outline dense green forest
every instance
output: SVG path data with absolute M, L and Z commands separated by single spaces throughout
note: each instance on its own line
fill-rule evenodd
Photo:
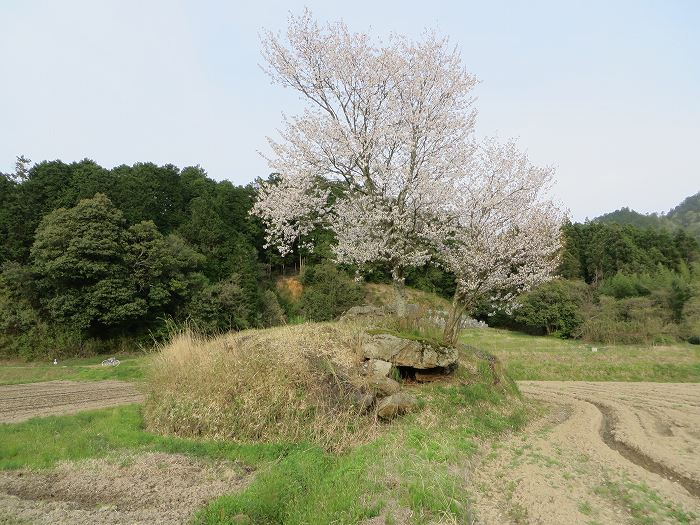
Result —
M 623 225 L 591 222 L 583 224 L 569 224 L 564 227 L 564 245 L 558 278 L 535 289 L 521 297 L 522 307 L 509 315 L 497 313 L 491 322 L 540 334 L 556 333 L 565 337 L 578 337 L 595 342 L 626 343 L 667 343 L 682 339 L 700 344 L 700 250 L 694 237 L 681 229 L 671 232 L 664 230 Z
M 144 163 L 105 169 L 89 159 L 69 164 L 53 160 L 33 165 L 20 156 L 14 173 L 0 175 L 0 354 L 30 358 L 108 352 L 149 343 L 164 336 L 172 325 L 190 322 L 203 332 L 270 326 L 300 319 L 327 320 L 364 299 L 361 289 L 351 278 L 354 268 L 339 268 L 330 262 L 332 238 L 325 232 L 314 232 L 318 245 L 313 253 L 296 251 L 283 258 L 264 247 L 263 227 L 249 212 L 255 197 L 255 183 L 244 187 L 210 179 L 202 168 Z M 620 342 L 689 339 L 700 336 L 700 290 L 697 265 L 699 251 L 696 236 L 699 196 L 687 199 L 664 218 L 678 222 L 678 228 L 642 227 L 605 221 L 567 225 L 559 278 L 521 297 L 523 307 L 510 313 L 492 311 L 484 304 L 481 315 L 487 322 L 537 332 Z M 406 284 L 448 297 L 453 293 L 454 279 L 434 265 L 409 272 Z M 279 274 L 298 271 L 301 260 L 305 264 L 303 297 L 293 301 L 274 286 Z M 375 281 L 389 281 L 389 270 L 376 266 L 366 278 Z

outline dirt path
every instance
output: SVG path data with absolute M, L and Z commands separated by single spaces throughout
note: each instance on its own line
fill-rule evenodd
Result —
M 177 525 L 189 522 L 197 510 L 216 497 L 242 489 L 253 475 L 236 462 L 207 462 L 178 454 L 146 453 L 60 464 L 56 469 L 41 471 L 16 471 L 0 472 L 0 524 L 83 525 L 103 524 L 122 525 Z
M 700 523 L 700 384 L 682 384 L 589 382 L 521 382 L 520 387 L 524 394 L 543 402 L 550 408 L 548 415 L 533 423 L 526 431 L 494 445 L 481 459 L 473 474 L 476 507 L 480 524 L 524 523 L 531 524 L 623 524 Z
M 143 394 L 131 383 L 115 380 L 78 382 L 74 381 L 54 381 L 37 383 L 0 386 L 0 423 L 14 423 L 38 416 L 59 415 L 73 413 L 83 410 L 95 409 L 140 402 L 144 399 Z

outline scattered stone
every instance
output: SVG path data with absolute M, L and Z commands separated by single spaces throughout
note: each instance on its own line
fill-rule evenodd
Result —
M 366 393 L 358 392 L 353 393 L 353 404 L 357 407 L 363 412 L 369 410 L 375 402 L 375 395 L 371 393 L 365 392 Z
M 410 367 L 415 369 L 448 368 L 456 364 L 458 360 L 458 353 L 456 349 L 451 347 L 445 347 L 414 340 L 405 339 L 389 334 L 379 334 L 374 336 L 362 346 L 365 359 L 377 359 L 389 362 L 396 366 Z
M 369 385 L 378 395 L 385 396 L 389 396 L 395 394 L 399 392 L 401 388 L 400 384 L 396 381 L 390 378 L 386 377 L 381 377 L 373 376 L 368 381 Z
M 382 308 L 366 305 L 364 306 L 355 306 L 346 311 L 340 318 L 341 321 L 370 319 L 386 316 L 386 311 Z
M 377 416 L 382 419 L 388 420 L 400 415 L 407 413 L 413 409 L 417 403 L 417 401 L 415 397 L 404 392 L 399 392 L 382 399 L 377 406 Z

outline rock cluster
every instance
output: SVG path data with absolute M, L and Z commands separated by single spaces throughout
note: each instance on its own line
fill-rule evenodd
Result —
M 455 367 L 458 359 L 457 349 L 434 345 L 426 342 L 401 338 L 390 334 L 376 334 L 365 341 L 362 348 L 364 360 L 362 367 L 362 372 L 367 378 L 367 383 L 373 393 L 377 398 L 376 406 L 377 416 L 383 419 L 389 419 L 411 411 L 415 406 L 417 402 L 416 398 L 410 394 L 401 391 L 401 384 L 391 377 L 393 371 L 397 366 L 415 370 L 416 376 L 422 371 L 424 376 L 431 376 L 431 372 L 437 369 L 449 370 Z
M 374 336 L 363 345 L 364 358 L 370 360 L 380 360 L 390 363 L 395 366 L 408 367 L 421 370 L 439 368 L 451 368 L 458 362 L 458 353 L 455 348 L 439 346 L 421 341 L 405 339 L 389 334 L 379 334 Z
M 354 306 L 347 310 L 340 318 L 341 321 L 368 321 L 366 320 L 374 321 L 383 318 L 387 315 L 387 311 L 383 308 L 366 305 L 361 306 Z

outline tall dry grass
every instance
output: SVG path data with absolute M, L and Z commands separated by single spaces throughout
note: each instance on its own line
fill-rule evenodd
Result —
M 161 347 L 149 377 L 149 395 L 145 407 L 145 419 L 149 430 L 186 437 L 224 438 L 244 442 L 314 442 L 334 451 L 368 439 L 374 435 L 377 425 L 374 415 L 363 411 L 362 399 L 367 390 L 357 372 L 360 332 L 350 325 L 306 324 L 227 334 L 211 338 L 202 337 L 189 328 L 174 334 L 170 341 Z

